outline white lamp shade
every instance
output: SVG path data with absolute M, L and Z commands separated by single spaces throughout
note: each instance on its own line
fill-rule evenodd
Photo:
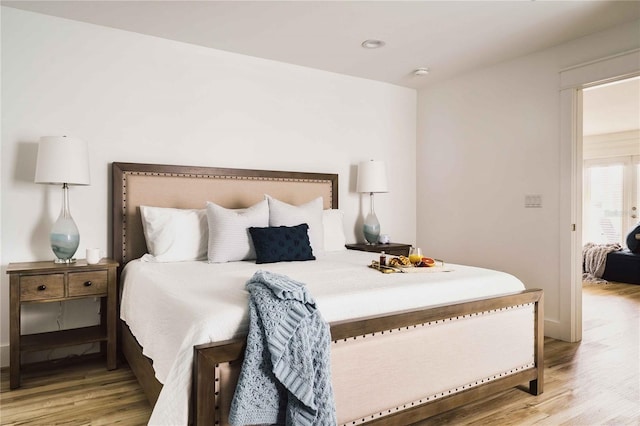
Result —
M 77 138 L 51 136 L 47 136 L 40 139 L 38 150 L 35 177 L 35 183 L 61 184 L 66 183 L 70 185 L 90 185 L 89 159 L 87 143 Z
M 358 167 L 357 182 L 357 192 L 366 193 L 377 193 L 388 192 L 386 166 L 384 162 L 371 160 L 372 161 L 365 161 L 360 163 Z

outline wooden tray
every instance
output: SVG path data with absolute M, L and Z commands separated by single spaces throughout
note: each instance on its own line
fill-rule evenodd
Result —
M 368 267 L 379 271 L 383 273 L 424 273 L 447 272 L 451 272 L 454 270 L 450 267 L 445 265 L 443 261 L 437 260 L 441 264 L 436 266 L 428 267 L 416 267 L 412 265 L 402 266 L 403 267 L 380 266 L 378 261 L 374 260 Z

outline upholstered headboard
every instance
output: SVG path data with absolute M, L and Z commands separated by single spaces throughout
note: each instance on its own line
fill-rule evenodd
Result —
M 263 199 L 266 193 L 287 203 L 296 205 L 311 201 L 319 196 L 323 197 L 325 209 L 338 207 L 338 174 L 332 174 L 202 167 L 128 163 L 116 163 L 112 163 L 113 193 L 112 197 L 113 219 L 113 256 L 123 266 L 129 261 L 140 257 L 147 251 L 142 227 L 139 205 L 180 208 L 205 208 L 206 202 L 211 201 L 228 208 L 239 208 L 248 207 Z

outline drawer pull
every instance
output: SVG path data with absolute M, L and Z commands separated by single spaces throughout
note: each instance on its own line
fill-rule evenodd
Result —
M 46 290 L 47 286 L 46 288 L 46 285 L 42 284 L 43 285 L 39 285 L 37 288 L 38 291 L 42 291 Z
M 92 286 L 92 282 L 90 281 L 86 281 L 85 283 L 84 281 L 84 286 L 87 287 L 88 287 Z

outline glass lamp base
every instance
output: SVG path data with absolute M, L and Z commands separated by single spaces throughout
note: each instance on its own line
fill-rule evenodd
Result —
M 76 258 L 64 259 L 57 258 L 53 260 L 55 264 L 71 264 L 76 263 Z
M 380 233 L 380 224 L 375 214 L 376 213 L 369 213 L 365 219 L 363 227 L 363 232 L 365 239 L 368 244 L 377 244 Z
M 74 255 L 79 245 L 79 232 L 71 216 L 67 217 L 61 217 L 55 223 L 50 236 L 51 249 L 57 258 L 54 262 L 57 263 L 71 263 L 75 262 Z

